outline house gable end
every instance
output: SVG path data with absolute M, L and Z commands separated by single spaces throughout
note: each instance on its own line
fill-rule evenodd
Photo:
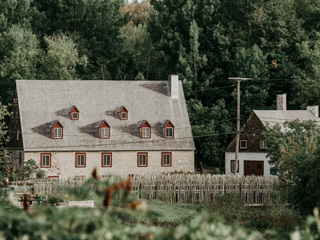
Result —
M 247 142 L 247 148 L 245 149 L 238 148 L 240 152 L 263 152 L 267 151 L 264 149 L 260 149 L 260 141 L 262 138 L 262 132 L 266 130 L 265 126 L 263 124 L 256 114 L 253 111 L 245 123 L 243 125 L 240 130 L 240 141 L 242 140 L 246 140 Z M 226 149 L 226 152 L 235 152 L 236 136 L 235 136 Z

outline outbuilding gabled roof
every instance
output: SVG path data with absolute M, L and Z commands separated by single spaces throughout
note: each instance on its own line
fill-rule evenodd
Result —
M 168 151 L 179 150 L 194 150 L 194 143 L 181 81 L 179 84 L 179 100 L 170 97 L 167 81 L 90 81 L 70 80 L 66 81 L 42 80 L 16 80 L 16 87 L 18 96 L 24 151 L 110 151 L 114 150 L 121 151 L 139 151 L 164 150 Z M 171 119 L 178 127 L 175 131 L 175 139 L 169 141 L 161 136 L 159 128 L 165 119 Z M 96 128 L 101 119 L 105 119 L 113 130 L 108 143 L 96 137 Z M 64 136 L 61 141 L 55 141 L 50 138 L 47 126 L 51 124 L 56 119 L 63 125 Z M 151 127 L 152 139 L 140 139 L 137 133 L 137 126 L 142 119 L 147 120 Z M 65 113 L 72 105 L 76 105 L 81 111 L 81 118 L 77 121 L 72 121 Z M 130 118 L 126 121 L 122 121 L 114 115 L 120 105 L 130 109 Z
M 283 126 L 283 124 L 287 121 L 292 121 L 296 120 L 301 121 L 315 121 L 319 123 L 320 123 L 320 119 L 313 114 L 310 110 L 253 110 L 257 117 L 258 117 L 265 127 L 271 127 L 277 124 L 281 126 L 282 130 L 285 130 Z

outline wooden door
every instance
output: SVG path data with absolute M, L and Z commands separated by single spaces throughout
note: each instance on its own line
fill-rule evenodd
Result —
M 249 175 L 262 176 L 264 175 L 264 162 L 262 161 L 253 161 L 245 160 L 244 163 L 244 174 L 245 176 Z

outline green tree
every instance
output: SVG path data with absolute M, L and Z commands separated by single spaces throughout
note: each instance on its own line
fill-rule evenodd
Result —
M 278 168 L 278 174 L 281 182 L 280 186 L 288 201 L 292 206 L 300 210 L 304 214 L 311 214 L 314 207 L 320 206 L 320 190 L 318 184 L 320 181 L 320 177 L 319 173 L 320 169 L 320 150 L 319 146 L 320 140 L 320 128 L 316 123 L 311 121 L 305 122 L 294 121 L 284 123 L 283 127 L 276 125 L 265 132 L 264 136 L 268 144 L 268 155 L 270 158 L 270 162 Z
M 42 79 L 68 80 L 73 79 L 77 79 L 76 67 L 80 65 L 87 65 L 87 60 L 86 56 L 79 57 L 77 45 L 71 38 L 65 35 L 55 35 L 50 37 L 45 37 L 45 41 L 47 44 L 47 51 L 44 56 L 43 60 L 42 73 L 40 74 Z
M 10 168 L 8 165 L 8 153 L 4 147 L 5 147 L 5 143 L 8 141 L 7 132 L 6 117 L 8 117 L 10 115 L 6 106 L 4 106 L 0 101 L 0 182 L 2 182 L 4 177 L 9 177 Z
M 9 102 L 12 96 L 16 79 L 37 79 L 37 64 L 39 64 L 39 59 L 40 51 L 39 44 L 37 38 L 33 33 L 26 29 L 18 26 L 14 25 L 1 35 L 0 36 L 0 82 L 1 96 L 4 102 Z
M 211 107 L 202 106 L 204 105 L 198 100 L 193 99 L 188 102 L 188 110 L 192 127 L 193 135 L 195 136 L 196 152 L 196 161 L 201 161 L 208 165 L 212 165 L 218 167 L 223 168 L 224 164 L 224 145 L 228 142 L 229 138 L 227 134 L 231 132 L 232 126 L 229 125 L 233 123 L 230 118 L 229 111 L 226 109 L 224 100 L 218 100 L 216 104 Z
M 199 52 L 200 43 L 199 42 L 199 28 L 196 22 L 192 21 L 190 25 L 189 33 L 190 37 L 189 44 L 189 53 L 186 52 L 186 48 L 180 45 L 179 58 L 179 65 L 176 67 L 181 75 L 185 88 L 187 94 L 194 96 L 197 99 L 199 89 L 203 89 L 210 84 L 206 81 L 204 85 L 199 83 L 200 78 L 199 76 L 202 69 L 207 63 L 207 59 L 205 54 L 201 55 Z
M 268 71 L 267 58 L 260 49 L 257 45 L 253 45 L 253 46 L 247 49 L 242 48 L 236 55 L 234 60 L 232 64 L 232 76 L 243 77 L 247 77 L 252 78 L 250 81 L 241 83 L 241 111 L 243 116 L 247 116 L 251 113 L 253 109 L 265 109 L 267 99 L 270 85 L 268 81 Z M 236 99 L 236 91 L 235 89 L 233 95 Z
M 35 160 L 31 159 L 27 160 L 22 168 L 17 172 L 17 176 L 20 180 L 25 181 L 23 180 L 28 180 L 32 178 L 43 179 L 45 176 L 45 172 L 42 170 L 40 168 L 37 164 Z

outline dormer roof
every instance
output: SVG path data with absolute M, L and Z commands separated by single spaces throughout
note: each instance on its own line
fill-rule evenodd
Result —
M 72 105 L 69 109 L 69 113 L 70 113 L 75 110 L 77 112 L 79 112 L 78 108 L 74 105 Z
M 143 127 L 147 127 L 151 128 L 151 125 L 145 120 L 143 120 L 139 122 L 138 127 L 139 128 Z
M 110 125 L 105 121 L 107 120 L 102 120 L 97 124 L 97 128 L 106 127 L 110 127 Z
M 170 120 L 166 120 L 162 123 L 161 128 L 168 127 L 174 127 L 174 126 Z
M 50 124 L 50 128 L 57 128 L 55 127 L 60 128 L 58 127 L 62 128 L 63 128 L 62 124 L 58 121 L 60 120 L 56 120 L 52 121 L 52 123 Z
M 128 112 L 128 111 L 125 106 L 119 106 L 117 109 L 117 111 L 118 113 L 122 111 L 123 110 L 127 112 Z

